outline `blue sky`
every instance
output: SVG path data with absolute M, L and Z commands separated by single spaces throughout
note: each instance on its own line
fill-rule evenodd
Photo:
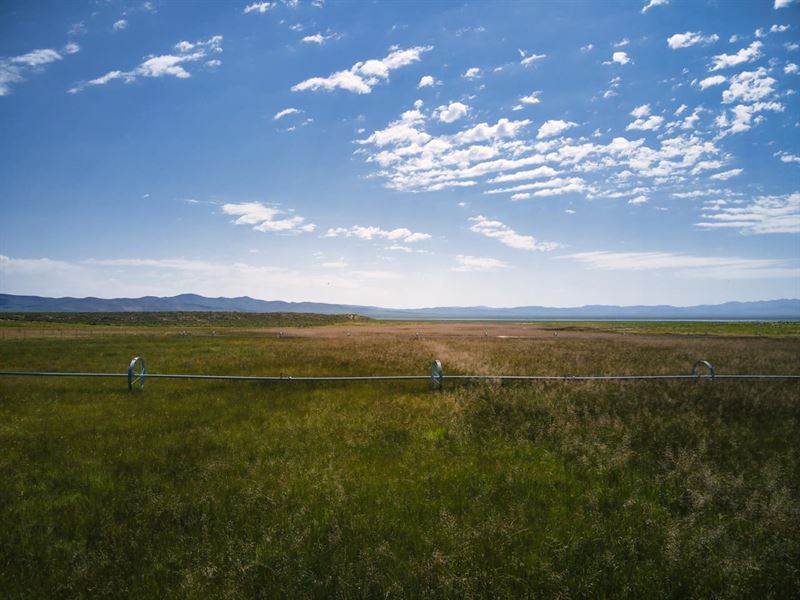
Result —
M 388 306 L 475 305 L 692 304 L 800 296 L 800 4 L 792 1 L 466 2 L 133 2 L 97 1 L 65 3 L 2 2 L 0 15 L 0 292 L 23 294 L 117 297 L 182 293 L 369 304 Z

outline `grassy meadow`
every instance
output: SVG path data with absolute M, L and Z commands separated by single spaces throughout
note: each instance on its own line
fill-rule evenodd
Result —
M 129 392 L 123 379 L 31 379 L 0 377 L 0 598 L 79 597 L 345 597 L 349 598 L 464 597 L 792 598 L 800 593 L 800 383 L 746 381 L 486 383 L 446 383 L 443 391 L 430 391 L 426 382 L 324 383 L 268 383 L 149 380 L 142 392 Z M 104 329 L 78 321 L 48 325 L 23 319 L 0 325 L 0 370 L 124 371 L 133 355 L 144 356 L 150 372 L 270 375 L 426 374 L 433 359 L 442 360 L 446 374 L 625 374 L 688 373 L 695 359 L 709 359 L 721 373 L 800 373 L 800 332 L 793 324 L 411 324 L 306 320 L 234 323 L 215 335 L 218 323 L 127 322 L 109 318 Z

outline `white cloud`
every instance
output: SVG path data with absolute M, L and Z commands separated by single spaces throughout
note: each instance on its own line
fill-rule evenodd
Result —
M 700 32 L 692 32 L 688 31 L 682 34 L 674 34 L 667 39 L 668 46 L 672 49 L 678 49 L 690 47 L 694 45 L 701 44 L 705 45 L 717 42 L 720 37 L 716 34 L 712 34 L 705 36 Z
M 713 63 L 710 70 L 715 71 L 739 65 L 740 64 L 754 61 L 762 56 L 763 43 L 759 41 L 754 41 L 746 48 L 741 49 L 735 54 L 721 54 L 713 57 Z
M 783 68 L 785 74 L 795 74 L 799 72 L 800 72 L 800 69 L 797 64 L 793 63 L 788 63 L 784 66 L 784 70 Z
M 475 79 L 481 77 L 481 69 L 476 67 L 468 68 L 462 76 L 464 78 L 471 79 Z
M 435 86 L 437 82 L 434 77 L 430 75 L 426 75 L 421 77 L 417 86 L 418 89 Z
M 79 52 L 80 50 L 80 46 L 76 43 L 74 42 L 70 42 L 65 45 L 63 49 L 64 53 L 69 54 L 74 54 Z
M 583 52 L 590 52 L 592 49 L 593 51 L 594 45 L 591 43 L 587 44 L 587 45 L 580 47 L 580 50 Z
M 624 47 L 630 44 L 630 40 L 626 37 L 619 41 L 612 44 L 614 47 L 619 48 Z
M 517 172 L 498 176 L 489 180 L 490 183 L 500 183 L 526 180 L 544 177 L 553 177 L 558 175 L 558 171 L 548 166 L 543 166 L 530 170 Z
M 700 113 L 704 111 L 703 107 L 698 107 L 693 110 L 692 114 L 684 118 L 680 125 L 681 129 L 688 130 L 694 129 L 696 125 L 700 118 Z
M 621 65 L 625 65 L 631 62 L 629 57 L 627 53 L 622 51 L 617 51 L 612 54 L 612 61 Z
M 649 130 L 653 131 L 659 129 L 664 120 L 663 117 L 655 115 L 650 115 L 651 110 L 649 104 L 645 104 L 637 107 L 631 111 L 630 115 L 635 117 L 635 120 L 626 126 L 626 130 Z
M 743 169 L 737 168 L 715 174 L 710 176 L 710 179 L 724 181 L 737 176 L 743 172 Z
M 296 108 L 290 107 L 282 110 L 278 112 L 273 116 L 273 120 L 279 120 L 287 116 L 294 114 L 298 114 L 302 112 L 302 111 Z
M 568 185 L 576 185 L 581 186 L 585 183 L 583 179 L 579 177 L 571 177 L 567 178 L 557 177 L 550 179 L 528 183 L 518 184 L 514 186 L 506 188 L 496 188 L 487 190 L 483 193 L 490 194 L 497 194 L 535 190 L 545 188 L 562 188 Z
M 282 217 L 287 213 L 275 207 L 266 205 L 260 202 L 247 202 L 234 204 L 230 203 L 222 205 L 222 213 L 239 217 L 233 222 L 238 225 L 252 225 L 255 231 L 289 233 L 314 232 L 316 225 L 309 223 L 305 223 L 305 218 L 298 216 L 292 216 Z
M 779 112 L 783 112 L 785 108 L 781 103 L 775 102 L 757 102 L 750 105 L 742 104 L 734 106 L 730 109 L 731 119 L 725 111 L 716 118 L 715 123 L 720 129 L 722 135 L 725 135 L 747 131 L 752 128 L 753 124 L 759 124 L 764 118 L 757 113 L 766 111 Z
M 773 86 L 777 81 L 773 78 L 768 76 L 766 68 L 760 67 L 754 71 L 744 71 L 731 77 L 729 88 L 722 93 L 722 103 L 727 104 L 738 102 L 744 102 L 749 103 L 759 101 L 770 95 L 775 91 Z
M 435 111 L 435 115 L 438 120 L 445 123 L 452 123 L 467 115 L 469 111 L 469 107 L 461 102 L 452 102 L 448 105 L 443 105 L 438 107 Z
M 404 112 L 400 119 L 390 123 L 384 130 L 377 130 L 365 139 L 356 141 L 360 144 L 373 144 L 379 147 L 397 144 L 423 144 L 429 141 L 432 137 L 427 133 L 419 129 L 424 119 L 422 114 L 417 109 Z
M 10 63 L 20 64 L 29 67 L 39 67 L 62 59 L 61 55 L 53 49 L 38 49 L 25 54 L 10 59 Z
M 646 4 L 641 10 L 642 14 L 646 13 L 649 9 L 659 6 L 663 6 L 668 4 L 670 0 L 646 0 Z
M 324 45 L 327 41 L 332 40 L 337 40 L 341 38 L 341 35 L 337 33 L 332 33 L 324 36 L 321 32 L 316 34 L 304 36 L 301 40 L 304 43 L 311 43 L 319 45 Z
M 774 0 L 774 9 L 776 10 L 788 7 L 792 3 L 798 1 L 796 0 Z
M 698 84 L 702 91 L 706 89 L 706 88 L 722 84 L 727 82 L 727 78 L 721 75 L 714 75 L 700 80 Z
M 113 24 L 113 30 L 118 31 L 126 29 L 128 24 L 127 20 L 123 19 L 120 19 Z
M 796 192 L 783 196 L 762 196 L 746 205 L 725 206 L 716 211 L 704 213 L 702 216 L 705 220 L 696 224 L 698 227 L 706 229 L 729 228 L 739 229 L 742 233 L 759 234 L 782 233 L 800 233 L 800 192 Z
M 629 200 L 628 203 L 630 205 L 640 205 L 644 204 L 648 202 L 648 198 L 647 197 L 643 195 L 639 195 Z
M 770 28 L 769 32 L 774 33 L 782 33 L 787 31 L 791 28 L 790 27 L 789 25 L 781 24 L 773 24 Z
M 52 49 L 38 49 L 16 57 L 6 58 L 0 58 L 0 97 L 10 95 L 13 84 L 24 81 L 27 69 L 36 72 L 41 71 L 45 65 L 62 59 L 62 56 L 56 51 Z M 69 53 L 65 48 L 65 52 Z
M 389 271 L 350 270 L 345 268 L 313 269 L 298 271 L 270 265 L 238 262 L 215 262 L 182 258 L 126 258 L 99 260 L 65 261 L 46 259 L 23 259 L 0 256 L 0 278 L 4 283 L 4 291 L 11 293 L 65 296 L 139 297 L 154 294 L 172 296 L 189 290 L 210 297 L 248 295 L 256 298 L 304 301 L 315 298 L 337 303 L 357 303 L 383 305 L 409 302 L 402 295 L 403 286 L 387 287 L 386 281 L 399 280 L 399 274 Z
M 419 61 L 423 53 L 431 50 L 433 46 L 418 46 L 413 48 L 392 50 L 384 59 L 373 59 L 355 63 L 350 69 L 336 72 L 326 77 L 314 77 L 303 81 L 293 86 L 290 91 L 296 92 L 309 90 L 314 91 L 321 90 L 332 91 L 338 88 L 358 94 L 367 94 L 371 92 L 373 87 L 379 83 L 388 80 L 391 71 Z
M 473 223 L 470 227 L 471 231 L 478 233 L 487 237 L 496 239 L 503 244 L 512 248 L 531 251 L 551 251 L 560 247 L 560 244 L 552 242 L 541 242 L 532 236 L 520 234 L 508 226 L 501 222 L 496 220 L 492 220 L 480 215 L 469 219 Z
M 519 100 L 520 103 L 524 105 L 532 105 L 541 103 L 539 97 L 542 92 L 540 91 L 535 91 L 530 94 L 522 97 Z
M 667 252 L 619 252 L 595 251 L 567 255 L 559 258 L 572 260 L 586 265 L 592 269 L 634 271 L 665 270 L 674 270 L 686 277 L 713 279 L 752 279 L 793 277 L 800 273 L 797 268 L 791 268 L 787 261 L 779 259 L 754 259 L 734 257 L 711 257 L 679 254 Z
M 778 157 L 782 162 L 787 163 L 800 163 L 800 156 L 795 155 L 784 151 L 779 151 L 775 153 L 774 152 L 773 156 Z
M 548 120 L 541 125 L 537 134 L 537 139 L 544 139 L 558 135 L 566 130 L 577 126 L 577 123 L 561 120 Z
M 384 230 L 375 226 L 361 226 L 357 225 L 349 228 L 330 228 L 323 237 L 329 238 L 338 237 L 353 237 L 364 240 L 383 239 L 399 242 L 409 243 L 413 243 L 430 239 L 432 236 L 426 233 L 414 232 L 407 228 L 398 228 L 391 230 Z
M 633 130 L 654 131 L 659 129 L 664 120 L 662 116 L 652 115 L 644 119 L 637 119 L 627 125 L 625 130 Z
M 512 201 L 520 201 L 538 198 L 551 197 L 558 196 L 570 193 L 578 193 L 585 192 L 587 188 L 581 178 L 570 178 L 566 179 L 556 179 L 536 184 L 528 184 L 525 186 L 517 186 L 518 189 L 531 189 L 535 187 L 543 188 L 533 192 L 522 192 L 516 193 L 511 196 Z M 495 192 L 491 189 L 488 193 Z
M 478 257 L 466 255 L 456 255 L 457 266 L 451 268 L 451 271 L 460 272 L 488 271 L 501 269 L 509 267 L 506 263 L 497 259 L 484 257 Z
M 114 80 L 121 79 L 127 83 L 131 83 L 140 77 L 157 78 L 165 76 L 172 76 L 182 80 L 188 78 L 192 75 L 185 68 L 189 64 L 203 60 L 211 54 L 222 52 L 222 45 L 223 37 L 218 34 L 204 41 L 191 42 L 185 41 L 178 42 L 174 47 L 178 54 L 172 54 L 148 57 L 137 67 L 129 71 L 114 70 L 92 80 L 76 83 L 74 87 L 69 90 L 70 93 L 77 93 L 90 86 L 104 85 Z
M 246 6 L 243 11 L 244 14 L 253 13 L 257 13 L 264 14 L 269 10 L 274 7 L 274 3 L 268 2 L 256 2 Z
M 20 69 L 4 62 L 0 62 L 0 97 L 8 95 L 11 93 L 11 89 L 12 84 L 23 81 Z
M 520 49 L 518 51 L 521 57 L 520 64 L 526 67 L 531 65 L 540 60 L 543 60 L 548 55 L 544 54 L 534 54 L 536 53 L 529 54 L 525 51 Z

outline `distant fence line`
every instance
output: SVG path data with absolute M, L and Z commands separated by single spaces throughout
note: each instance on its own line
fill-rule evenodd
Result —
M 125 373 L 3 371 L 0 376 L 19 377 L 76 377 L 99 378 L 127 378 L 128 390 L 143 389 L 146 379 L 209 380 L 266 382 L 334 382 L 357 381 L 414 381 L 429 380 L 431 389 L 442 389 L 445 380 L 460 381 L 470 380 L 519 381 L 643 381 L 666 380 L 708 380 L 712 382 L 718 380 L 800 380 L 800 375 L 786 374 L 717 374 L 714 365 L 704 359 L 694 362 L 690 374 L 620 375 L 462 375 L 445 375 L 441 361 L 437 360 L 433 361 L 429 375 L 371 375 L 349 376 L 292 376 L 286 375 L 268 376 L 186 374 L 169 374 L 147 373 L 144 359 L 140 357 L 133 357 Z

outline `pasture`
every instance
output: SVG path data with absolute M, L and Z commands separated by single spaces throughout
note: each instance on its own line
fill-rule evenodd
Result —
M 800 383 L 747 381 L 561 382 L 447 382 L 442 391 L 430 391 L 426 382 L 273 383 L 148 380 L 143 391 L 129 392 L 123 379 L 31 379 L 0 377 L 0 597 L 563 597 L 797 597 L 800 584 Z M 143 322 L 109 317 L 101 322 L 18 319 L 0 322 L 0 370 L 123 372 L 133 355 L 145 356 L 149 372 L 254 375 L 425 375 L 433 358 L 443 362 L 446 374 L 687 374 L 696 359 L 710 359 L 721 373 L 800 373 L 800 334 L 794 324 L 636 323 L 390 323 L 332 318 L 229 321 Z

